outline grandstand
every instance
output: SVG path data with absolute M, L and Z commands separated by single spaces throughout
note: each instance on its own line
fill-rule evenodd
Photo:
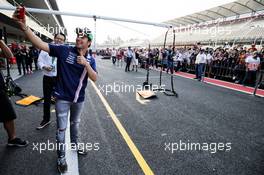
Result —
M 264 31 L 264 0 L 238 0 L 233 2 L 216 7 L 203 11 L 185 16 L 166 21 L 163 23 L 169 24 L 173 26 L 176 32 L 176 45 L 191 45 L 199 41 L 200 42 L 205 45 L 210 45 L 214 46 L 221 45 L 227 42 L 232 45 L 239 44 L 249 44 L 253 43 L 257 44 L 262 45 L 263 41 Z M 152 45 L 157 46 L 162 46 L 164 41 L 164 34 L 161 34 L 160 36 L 151 41 Z M 170 30 L 168 34 L 167 44 L 170 45 L 172 44 L 173 38 L 172 30 Z

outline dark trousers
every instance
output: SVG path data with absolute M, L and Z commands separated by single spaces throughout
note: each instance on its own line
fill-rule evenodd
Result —
M 33 58 L 33 59 L 35 67 L 35 71 L 36 70 L 40 69 L 38 67 L 37 61 L 38 63 L 38 57 L 37 57 Z
M 24 75 L 26 73 L 25 60 L 24 58 L 17 58 L 17 63 L 18 69 L 20 76 L 22 73 L 21 67 L 22 65 L 23 73 Z
M 199 75 L 199 64 L 195 64 L 195 73 L 196 77 L 194 77 L 198 79 Z
M 116 62 L 116 57 L 114 56 L 112 56 L 112 63 L 115 64 Z
M 33 71 L 32 66 L 32 61 L 31 60 L 27 60 L 26 63 L 26 70 L 29 71 Z
M 44 75 L 43 80 L 43 88 L 44 102 L 44 106 L 43 110 L 44 114 L 43 116 L 43 120 L 48 121 L 50 121 L 50 114 L 51 98 L 52 94 L 56 80 L 56 78 L 55 77 L 51 77 L 47 76 Z
M 130 66 L 132 58 L 128 57 L 126 61 L 126 66 L 125 71 L 130 71 Z
M 246 71 L 244 79 L 242 83 L 244 85 L 248 85 L 253 87 L 254 85 L 255 87 L 256 79 L 257 71 Z
M 245 66 L 241 64 L 239 64 L 235 66 L 234 69 L 233 74 L 238 82 L 238 83 L 242 83 L 244 79 L 245 75 L 245 71 L 243 70 L 245 70 Z
M 167 70 L 166 69 L 167 74 L 170 69 L 171 74 L 173 74 L 174 66 L 173 61 L 168 61 Z
M 200 63 L 198 66 L 198 80 L 201 80 L 202 76 L 204 76 L 203 73 L 204 75 L 204 71 L 205 63 Z

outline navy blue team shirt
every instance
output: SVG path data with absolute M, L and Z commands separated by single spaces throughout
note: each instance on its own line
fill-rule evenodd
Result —
M 76 47 L 65 45 L 49 44 L 50 53 L 49 54 L 50 56 L 57 57 L 57 79 L 55 87 L 54 95 L 59 99 L 68 101 L 76 103 L 82 102 L 84 101 L 85 93 L 85 89 L 87 85 L 88 79 L 88 75 L 85 66 L 78 64 L 77 61 L 78 52 Z M 96 63 L 94 58 L 88 54 L 86 57 L 87 60 L 90 64 L 93 70 L 96 71 Z

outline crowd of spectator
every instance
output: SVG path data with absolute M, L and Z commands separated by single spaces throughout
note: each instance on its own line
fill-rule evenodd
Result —
M 14 56 L 14 58 L 9 59 L 10 67 L 12 67 L 12 65 L 17 65 L 18 74 L 20 75 L 31 74 L 33 73 L 33 67 L 35 70 L 39 70 L 37 62 L 39 53 L 39 50 L 32 46 L 29 46 L 23 42 L 21 43 L 14 42 L 7 46 L 9 47 L 9 48 L 12 52 Z M 7 65 L 6 62 L 6 60 L 3 56 L 0 61 L 1 67 L 5 67 Z
M 126 62 L 125 70 L 126 72 L 138 70 L 138 64 L 141 68 L 145 68 L 148 66 L 156 68 L 161 68 L 167 72 L 173 73 L 179 71 L 187 72 L 196 74 L 196 78 L 200 81 L 203 76 L 230 81 L 240 84 L 254 86 L 255 84 L 258 70 L 264 69 L 264 46 L 258 50 L 254 44 L 249 47 L 238 46 L 232 47 L 225 45 L 221 47 L 214 48 L 202 46 L 199 44 L 193 46 L 177 47 L 174 50 L 171 46 L 164 48 L 118 48 L 97 50 L 97 54 L 102 55 L 105 57 L 111 58 L 114 65 L 122 67 Z M 25 43 L 18 43 L 14 42 L 8 46 L 14 54 L 14 60 L 8 60 L 12 64 L 17 64 L 18 73 L 19 75 L 32 74 L 33 68 L 38 71 L 38 66 L 37 62 L 39 51 L 35 47 L 26 45 Z M 5 65 L 2 61 L 0 57 L 0 64 Z
M 257 72 L 264 68 L 264 63 L 263 59 L 264 53 L 264 46 L 258 50 L 253 43 L 250 47 L 238 46 L 231 47 L 227 44 L 221 47 L 214 48 L 210 47 L 205 47 L 198 44 L 193 46 L 177 47 L 174 49 L 170 46 L 166 48 L 130 48 L 132 47 L 125 48 L 101 50 L 97 53 L 112 58 L 113 64 L 119 65 L 125 61 L 127 64 L 126 71 L 130 71 L 130 62 L 133 67 L 139 64 L 141 68 L 146 68 L 148 66 L 156 68 L 162 68 L 168 73 L 173 73 L 176 71 L 182 71 L 196 74 L 196 79 L 201 80 L 202 76 L 206 76 L 233 82 L 245 85 L 254 86 L 256 81 Z

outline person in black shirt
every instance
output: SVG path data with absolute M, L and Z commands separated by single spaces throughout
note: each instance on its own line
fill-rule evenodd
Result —
M 32 74 L 33 72 L 32 66 L 33 60 L 29 53 L 29 50 L 27 46 L 25 45 L 23 49 L 24 54 L 25 52 L 25 56 L 26 70 L 27 74 Z
M 4 77 L 1 70 L 0 75 L 0 103 L 1 109 L 0 122 L 3 123 L 5 129 L 8 135 L 8 141 L 7 145 L 10 146 L 16 146 L 21 147 L 26 146 L 28 145 L 28 141 L 25 141 L 21 139 L 16 137 L 15 126 L 14 121 L 16 118 L 16 114 L 14 110 L 11 102 L 5 91 L 5 82 Z M 2 50 L 4 56 L 8 58 L 12 58 L 13 56 L 12 52 L 10 50 L 6 45 L 0 38 L 0 55 Z
M 31 58 L 34 63 L 35 67 L 35 70 L 38 70 L 39 68 L 37 63 L 38 61 L 39 52 L 38 49 L 33 46 L 30 48 L 29 54 Z
M 171 45 L 170 48 L 168 50 L 167 55 L 168 53 L 167 58 L 167 68 L 166 72 L 168 73 L 169 69 L 172 75 L 173 73 L 174 68 L 173 59 L 174 53 L 172 49 L 171 50 Z
M 23 73 L 25 76 L 26 72 L 25 57 L 26 57 L 25 53 L 23 53 L 21 46 L 20 44 L 17 49 L 15 51 L 15 55 L 17 63 L 19 74 L 20 76 L 22 73 L 22 72 L 23 69 Z M 22 67 L 22 71 L 21 69 L 21 65 Z

